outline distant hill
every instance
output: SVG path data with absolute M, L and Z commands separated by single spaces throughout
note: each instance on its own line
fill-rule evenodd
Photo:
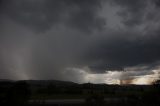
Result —
M 14 82 L 14 80 L 4 79 L 0 79 L 0 82 Z
M 74 85 L 81 86 L 82 85 L 83 86 L 87 85 L 98 86 L 100 87 L 103 86 L 118 87 L 135 87 L 133 88 L 142 87 L 147 87 L 148 86 L 149 88 L 149 85 L 136 85 L 132 84 L 122 85 L 110 85 L 102 83 L 99 84 L 87 83 L 80 84 L 69 81 L 65 81 L 55 80 L 14 80 L 4 79 L 0 79 L 0 81 L 1 83 L 6 82 L 15 83 L 13 82 L 20 81 L 24 81 L 28 83 L 29 85 L 34 86 L 48 86 L 50 84 L 58 86 L 70 86 Z M 157 80 L 156 84 L 160 84 L 159 82 L 160 82 L 159 80 L 158 82 Z
M 29 84 L 33 84 L 46 85 L 50 84 L 61 85 L 73 85 L 78 84 L 70 81 L 66 81 L 54 80 L 14 80 L 4 79 L 0 79 L 0 82 L 10 82 L 23 81 L 27 82 Z
M 26 81 L 28 84 L 33 85 L 45 85 L 43 86 L 51 84 L 59 86 L 63 86 L 72 85 L 76 85 L 76 83 L 67 81 L 51 80 L 23 80 Z

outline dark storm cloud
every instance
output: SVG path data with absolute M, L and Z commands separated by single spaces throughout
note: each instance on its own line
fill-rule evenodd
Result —
M 157 36 L 157 38 L 150 41 L 145 42 L 140 40 L 136 41 L 125 41 L 125 39 L 111 40 L 111 42 L 102 42 L 99 44 L 93 47 L 93 48 L 86 57 L 90 57 L 92 60 L 93 61 L 98 61 L 100 60 L 102 62 L 95 64 L 100 68 L 96 70 L 100 70 L 101 68 L 104 70 L 110 70 L 110 68 L 119 67 L 126 67 L 135 66 L 141 64 L 151 64 L 155 62 L 160 60 L 160 55 L 159 57 L 160 52 L 159 47 L 160 49 L 159 36 Z M 117 68 L 117 70 L 121 70 L 121 68 Z
M 154 2 L 156 6 L 158 6 L 159 8 L 160 4 L 160 0 L 154 0 L 151 2 Z
M 83 1 L 77 0 L 67 0 L 69 1 L 63 0 L 58 1 L 56 0 L 42 0 L 38 1 L 28 0 L 19 0 L 13 1 L 15 0 L 11 0 L 7 2 L 6 3 L 6 9 L 5 13 L 13 19 L 19 23 L 30 28 L 39 32 L 44 31 L 50 29 L 54 25 L 63 24 L 69 27 L 76 28 L 79 30 L 86 31 L 90 31 L 94 29 L 100 28 L 103 23 L 103 20 L 96 16 L 96 11 L 100 8 L 101 2 L 96 0 L 94 0 L 91 2 L 88 0 L 81 0 Z
M 130 26 L 134 25 L 141 24 L 141 22 L 143 22 L 144 11 L 145 11 L 148 1 L 148 0 L 145 1 L 141 0 L 131 0 L 133 1 L 128 0 L 124 0 L 118 1 L 120 0 L 115 0 L 111 2 L 115 2 L 114 3 L 121 6 L 124 10 L 118 13 L 119 15 L 123 17 L 123 21 L 126 25 Z
M 160 22 L 158 18 L 160 13 L 156 12 L 160 9 L 158 7 L 153 4 L 157 5 L 157 1 L 153 2 L 153 1 L 146 0 L 146 1 L 140 0 L 136 0 L 132 1 L 128 0 L 115 1 L 117 0 L 111 2 L 121 7 L 122 9 L 116 13 L 122 18 L 122 24 L 126 25 L 125 26 L 125 30 L 127 31 L 122 30 L 112 33 L 108 34 L 107 32 L 106 37 L 100 38 L 100 41 L 96 40 L 94 45 L 91 48 L 88 53 L 86 57 L 87 58 L 91 59 L 94 65 L 89 66 L 92 70 L 102 72 L 106 70 L 123 70 L 122 68 L 140 65 L 141 64 L 145 64 L 150 66 L 150 68 L 154 68 L 157 64 L 155 65 L 160 59 L 160 47 L 159 38 L 160 40 L 159 31 L 159 26 Z M 155 26 L 151 24 L 155 24 L 153 23 L 158 24 Z M 151 18 L 150 18 L 151 13 L 153 17 Z M 150 9 L 150 8 L 155 8 L 151 10 Z M 139 28 L 143 28 L 142 30 Z M 141 30 L 139 33 L 139 29 Z
M 153 69 L 159 65 L 160 55 L 159 31 L 160 23 L 159 5 L 158 0 L 153 1 L 151 0 L 109 0 L 105 1 L 101 0 L 12 0 L 4 1 L 0 1 L 2 6 L 0 16 L 1 29 L 0 30 L 0 41 L 1 57 L 2 59 L 0 65 L 4 67 L 2 73 L 7 72 L 11 74 L 15 72 L 20 78 L 51 79 L 63 79 L 67 78 L 64 70 L 69 67 L 74 74 L 77 74 L 73 67 L 78 67 L 79 73 L 81 73 L 81 68 L 88 67 L 91 72 L 102 73 L 108 70 L 123 70 L 123 68 L 142 66 L 148 65 L 146 70 Z M 107 5 L 109 10 L 105 10 Z M 113 24 L 113 27 L 109 26 Z
M 91 2 L 88 0 L 68 0 L 70 1 L 62 0 L 37 0 L 39 1 L 33 0 L 10 0 L 8 1 L 4 1 L 3 6 L 3 10 L 1 14 L 3 18 L 1 26 L 3 28 L 1 32 L 2 50 L 4 52 L 2 56 L 7 61 L 3 61 L 6 65 L 8 73 L 11 72 L 19 73 L 17 78 L 23 78 L 48 79 L 52 78 L 63 79 L 62 73 L 64 68 L 68 66 L 72 66 L 77 63 L 79 56 L 83 52 L 83 48 L 85 41 L 86 36 L 90 35 L 94 31 L 100 31 L 105 23 L 103 19 L 98 14 L 98 12 L 101 8 L 101 1 L 94 0 Z

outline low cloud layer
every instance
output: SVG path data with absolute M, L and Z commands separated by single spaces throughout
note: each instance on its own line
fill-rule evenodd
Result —
M 153 70 L 157 69 L 159 67 L 160 55 L 159 31 L 160 23 L 160 15 L 159 11 L 160 9 L 159 0 L 136 0 L 132 1 L 128 0 L 119 0 L 121 1 L 113 0 L 70 0 L 7 0 L 9 1 L 0 0 L 0 78 L 7 79 L 5 78 L 14 79 L 53 79 L 68 80 L 79 82 L 85 82 L 84 79 L 79 72 L 75 72 L 75 78 L 69 79 L 69 72 L 65 74 L 66 70 L 75 68 L 80 69 L 87 67 L 83 74 L 91 73 L 92 74 L 104 74 L 108 71 L 121 71 L 125 69 L 128 71 L 136 73 L 137 76 L 144 72 L 147 76 Z M 127 79 L 128 74 L 124 74 Z

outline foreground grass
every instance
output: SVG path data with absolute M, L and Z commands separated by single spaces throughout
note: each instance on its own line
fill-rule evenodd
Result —
M 40 95 L 32 95 L 31 98 L 32 100 L 36 100 L 37 99 L 39 100 L 44 99 L 42 100 L 47 99 L 83 99 L 87 97 L 89 95 L 71 95 L 65 94 L 51 95 L 42 94 Z

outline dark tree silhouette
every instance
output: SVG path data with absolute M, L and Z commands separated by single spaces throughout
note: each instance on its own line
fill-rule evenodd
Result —
M 157 81 L 153 82 L 153 85 L 160 85 L 160 80 L 155 80 Z
M 17 106 L 23 106 L 27 104 L 30 97 L 31 92 L 30 91 L 29 86 L 26 82 L 22 81 L 19 81 L 15 83 L 9 90 L 7 94 L 6 101 L 7 104 Z
M 160 105 L 160 101 L 159 97 L 160 93 L 160 82 L 159 84 L 160 81 L 158 80 L 154 82 L 152 86 L 152 88 L 149 88 L 151 89 L 145 92 L 144 93 L 142 97 L 142 101 L 140 101 L 144 104 L 146 105 L 144 106 L 150 105 L 155 106 L 159 106 Z

